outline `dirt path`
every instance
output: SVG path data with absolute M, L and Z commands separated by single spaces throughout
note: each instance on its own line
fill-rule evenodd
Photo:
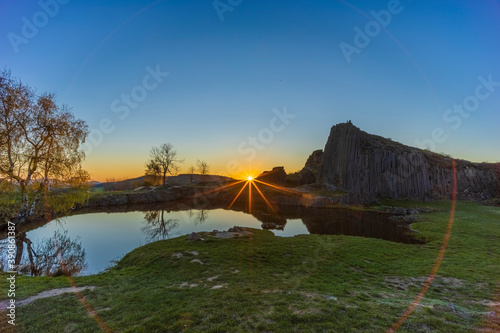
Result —
M 82 287 L 78 287 L 74 288 L 72 287 L 55 289 L 44 291 L 36 295 L 20 300 L 16 300 L 15 305 L 17 307 L 29 304 L 35 300 L 45 298 L 57 296 L 65 293 L 69 293 L 80 292 L 84 290 L 93 290 L 97 288 L 94 286 L 86 286 Z M 9 304 L 10 300 L 5 300 L 0 302 L 0 311 L 5 311 Z

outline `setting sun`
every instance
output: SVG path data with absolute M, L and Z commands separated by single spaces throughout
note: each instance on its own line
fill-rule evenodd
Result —
M 247 179 L 248 181 L 252 181 L 253 179 L 253 177 L 252 176 L 248 176 Z

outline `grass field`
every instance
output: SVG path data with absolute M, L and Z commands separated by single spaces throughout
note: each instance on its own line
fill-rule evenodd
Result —
M 86 300 L 100 320 L 114 332 L 385 332 L 399 319 L 421 290 L 434 266 L 449 222 L 451 202 L 418 203 L 399 201 L 385 202 L 384 206 L 425 207 L 435 211 L 421 215 L 421 222 L 411 225 L 427 243 L 423 245 L 409 245 L 357 237 L 317 235 L 305 235 L 288 238 L 275 237 L 270 231 L 254 230 L 252 235 L 233 239 L 217 239 L 209 237 L 204 241 L 189 241 L 184 237 L 148 244 L 129 253 L 113 268 L 104 274 L 73 278 L 77 286 L 96 286 L 96 290 L 83 292 Z M 500 261 L 500 209 L 468 202 L 458 202 L 447 249 L 435 279 L 415 310 L 397 332 L 475 332 L 495 326 L 494 303 L 499 301 Z M 16 332 L 104 332 L 73 293 L 37 300 L 30 304 L 17 308 Z M 17 276 L 16 295 L 18 300 L 45 290 L 70 286 L 70 281 L 64 277 L 53 278 Z M 3 322 L 2 327 L 6 332 L 13 328 Z M 1 289 L 7 290 L 4 274 Z

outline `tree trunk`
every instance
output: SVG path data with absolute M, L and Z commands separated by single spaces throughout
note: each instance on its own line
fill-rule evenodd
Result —
M 23 198 L 23 201 L 22 206 L 17 216 L 12 219 L 12 224 L 13 222 L 16 226 L 26 222 L 28 218 L 34 214 L 37 203 L 39 199 L 39 197 L 35 198 L 35 199 L 30 206 L 26 195 L 26 199 Z
M 33 243 L 28 239 L 26 238 L 27 249 L 30 263 L 30 272 L 31 276 L 36 276 L 34 260 L 33 256 L 33 252 L 34 252 L 31 245 Z
M 21 189 L 22 201 L 21 208 L 18 214 L 14 218 L 12 221 L 14 225 L 18 225 L 25 222 L 29 213 L 29 207 L 28 196 L 25 190 Z
M 16 238 L 16 255 L 14 265 L 14 269 L 12 269 L 17 271 L 21 262 L 22 257 L 24 248 L 24 243 L 22 238 L 23 233 L 22 233 L 17 237 Z

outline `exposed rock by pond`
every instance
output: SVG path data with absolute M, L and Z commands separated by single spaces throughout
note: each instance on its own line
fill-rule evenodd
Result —
M 253 234 L 250 228 L 235 226 L 233 227 L 228 229 L 228 231 L 214 231 L 213 237 L 218 238 L 232 238 L 236 237 L 252 235 Z
M 205 240 L 200 236 L 201 235 L 195 232 L 193 232 L 189 235 L 188 235 L 187 239 L 189 240 L 196 241 L 201 240 Z
M 349 201 L 353 203 L 370 203 L 381 197 L 396 199 L 406 197 L 423 200 L 436 199 L 450 199 L 453 192 L 453 176 L 452 161 L 450 157 L 398 143 L 389 139 L 363 132 L 349 121 L 333 126 L 325 146 L 322 164 L 319 173 L 319 182 L 332 188 L 338 188 L 349 192 Z M 500 196 L 500 163 L 474 163 L 463 160 L 456 160 L 457 198 L 462 199 L 484 200 Z
M 265 171 L 255 178 L 261 181 L 283 186 L 286 184 L 287 176 L 283 166 L 278 166 L 280 167 L 275 167 L 270 171 Z
M 409 224 L 420 221 L 421 219 L 416 215 L 392 215 L 394 216 L 390 216 L 389 219 L 391 221 L 399 222 L 403 222 Z
M 192 186 L 171 186 L 164 188 L 156 188 L 145 190 L 121 193 L 119 192 L 107 192 L 100 194 L 91 196 L 87 202 L 83 205 L 77 206 L 75 210 L 83 208 L 102 207 L 119 206 L 144 203 L 167 202 L 186 198 L 195 195 L 200 190 Z

